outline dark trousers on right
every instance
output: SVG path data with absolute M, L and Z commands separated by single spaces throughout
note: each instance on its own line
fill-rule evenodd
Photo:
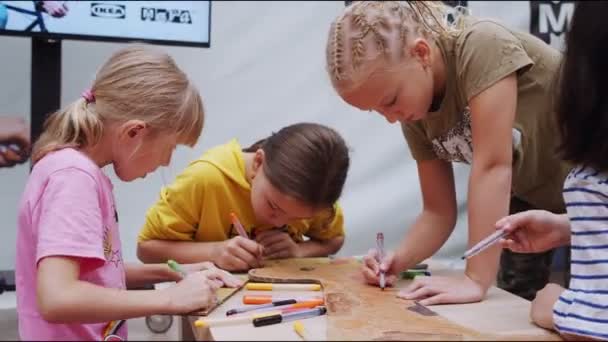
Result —
M 497 283 L 498 287 L 528 300 L 533 300 L 538 292 L 548 283 L 551 272 L 552 261 L 555 250 L 539 253 L 522 254 L 503 249 L 500 260 L 500 266 L 497 278 Z M 529 210 L 537 209 L 526 202 L 512 196 L 510 203 L 510 208 L 509 213 L 512 214 Z M 569 256 L 566 266 L 566 287 L 569 280 Z

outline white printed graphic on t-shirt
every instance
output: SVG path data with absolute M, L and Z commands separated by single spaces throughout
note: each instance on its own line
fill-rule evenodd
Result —
M 462 118 L 455 127 L 452 128 L 442 135 L 432 140 L 433 150 L 439 159 L 451 162 L 459 162 L 471 164 L 473 160 L 472 132 L 471 127 L 471 115 L 469 107 L 465 107 Z M 513 127 L 512 133 L 513 137 L 513 146 L 518 147 L 521 142 L 521 132 Z

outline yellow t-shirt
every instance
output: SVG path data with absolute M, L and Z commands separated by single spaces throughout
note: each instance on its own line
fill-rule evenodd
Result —
M 145 223 L 138 237 L 139 242 L 156 239 L 163 240 L 175 240 L 209 242 L 227 240 L 239 234 L 232 226 L 229 213 L 235 212 L 250 235 L 255 231 L 274 228 L 260 224 L 256 221 L 251 202 L 251 186 L 245 176 L 245 166 L 242 149 L 237 140 L 233 139 L 226 144 L 215 147 L 204 153 L 202 157 L 192 162 L 176 179 L 172 184 L 162 189 L 159 200 L 148 210 Z M 300 242 L 304 240 L 304 236 L 317 240 L 324 240 L 344 235 L 343 224 L 343 213 L 337 202 L 334 206 L 335 213 L 332 219 L 329 210 L 310 219 L 293 221 L 287 225 L 288 232 L 295 241 Z

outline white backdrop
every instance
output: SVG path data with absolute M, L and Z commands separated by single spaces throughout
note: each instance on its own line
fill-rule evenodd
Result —
M 398 125 L 390 125 L 380 116 L 350 108 L 333 91 L 324 70 L 324 52 L 326 35 L 330 22 L 344 8 L 344 1 L 324 2 L 212 2 L 211 49 L 164 47 L 195 82 L 201 91 L 207 112 L 206 126 L 198 145 L 193 149 L 179 148 L 174 155 L 172 166 L 133 183 L 121 183 L 108 168 L 114 182 L 120 220 L 125 260 L 135 260 L 136 236 L 144 218 L 145 211 L 156 199 L 163 182 L 162 172 L 169 181 L 192 160 L 206 149 L 237 136 L 245 146 L 285 125 L 301 121 L 312 121 L 330 125 L 343 134 L 352 150 L 352 164 L 341 202 L 345 211 L 347 238 L 340 255 L 362 254 L 374 245 L 376 231 L 383 230 L 388 248 L 395 247 L 420 209 L 420 195 L 415 166 Z M 559 36 L 571 16 L 571 5 L 559 1 L 523 2 L 467 2 L 473 15 L 494 17 L 522 30 L 529 30 L 534 23 L 553 45 L 561 48 Z M 0 37 L 0 113 L 28 118 L 30 89 L 30 42 L 28 38 Z M 73 101 L 90 82 L 97 67 L 122 45 L 114 43 L 63 41 L 62 105 Z M 12 269 L 14 264 L 17 203 L 26 180 L 29 165 L 0 170 L 0 269 Z M 455 165 L 460 216 L 455 232 L 439 253 L 439 257 L 455 260 L 466 248 L 466 225 L 465 204 L 468 166 Z

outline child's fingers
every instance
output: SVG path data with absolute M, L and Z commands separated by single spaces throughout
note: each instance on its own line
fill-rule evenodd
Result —
M 445 293 L 441 293 L 437 294 L 421 300 L 418 303 L 425 306 L 437 305 L 438 304 L 449 303 L 454 302 L 454 300 L 450 300 L 450 298 L 449 294 Z
M 517 213 L 506 217 L 501 220 L 497 221 L 497 228 L 501 228 L 509 232 L 514 232 L 527 225 L 534 219 L 534 213 L 530 211 L 525 211 L 523 212 Z
M 421 298 L 425 298 L 433 294 L 433 290 L 430 287 L 422 285 L 424 286 L 418 288 L 414 291 L 402 293 L 400 291 L 399 296 L 402 298 L 410 300 L 415 300 Z
M 230 252 L 232 258 L 231 262 L 237 269 L 242 270 L 248 269 L 254 265 L 255 265 L 258 257 L 250 253 L 246 250 L 241 248 L 235 247 Z
M 259 241 L 260 244 L 266 247 L 282 241 L 288 238 L 291 239 L 291 238 L 288 234 L 280 232 L 274 232 L 276 233 L 268 234 L 264 235 Z
M 398 296 L 404 298 L 403 296 L 407 295 L 415 291 L 424 286 L 424 282 L 423 284 L 419 279 L 415 279 L 410 285 L 400 291 Z
M 257 232 L 256 233 L 255 239 L 258 243 L 262 243 L 260 242 L 263 241 L 264 238 L 272 234 L 272 230 L 265 230 Z
M 240 237 L 235 237 L 237 245 L 242 249 L 253 255 L 257 257 L 260 252 L 260 247 L 261 245 L 254 241 L 238 236 Z
M 230 274 L 222 270 L 216 269 L 212 270 L 206 270 L 201 272 L 207 277 L 207 278 L 210 282 L 210 286 L 214 289 L 218 289 L 225 285 L 226 284 L 231 282 L 230 277 L 232 277 Z
M 289 241 L 281 240 L 278 241 L 270 245 L 265 246 L 265 251 L 266 255 L 271 255 L 289 248 Z
M 375 275 L 379 274 L 379 265 L 377 259 L 378 252 L 374 249 L 371 249 L 368 253 L 363 259 L 364 263 L 365 266 L 373 271 Z
M 219 274 L 224 285 L 228 287 L 232 287 L 232 288 L 241 286 L 243 282 L 243 281 L 238 278 L 230 273 L 226 271 L 222 270 L 219 270 Z
M 362 272 L 365 279 L 367 283 L 374 285 L 378 285 L 379 284 L 379 280 L 377 274 L 371 269 L 367 267 L 363 267 Z
M 22 157 L 14 151 L 10 149 L 7 149 L 4 153 L 4 158 L 7 160 L 11 162 L 17 162 L 21 161 Z
M 379 269 L 384 272 L 389 272 L 387 271 L 391 268 L 393 261 L 394 255 L 390 254 L 387 258 L 386 257 L 383 261 L 379 266 Z
M 286 250 L 281 250 L 267 256 L 268 259 L 281 259 L 288 258 L 289 256 L 289 252 Z
M 397 279 L 397 276 L 395 275 L 388 275 L 386 278 L 386 285 L 388 286 L 392 286 L 396 283 Z

